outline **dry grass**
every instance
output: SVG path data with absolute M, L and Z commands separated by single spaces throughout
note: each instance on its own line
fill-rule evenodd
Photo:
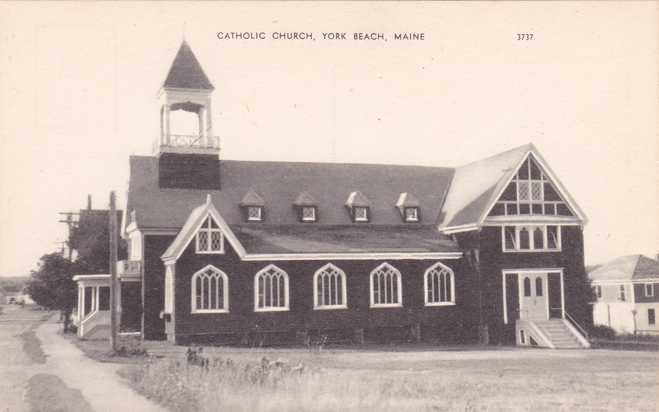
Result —
M 122 373 L 138 391 L 159 402 L 173 411 L 336 411 L 361 411 L 369 409 L 383 411 L 507 410 L 656 410 L 657 357 L 652 353 L 611 351 L 558 351 L 536 350 L 455 352 L 422 351 L 418 352 L 330 351 L 315 353 L 303 350 L 264 350 L 240 351 L 217 349 L 211 352 L 208 367 L 188 364 L 184 359 L 154 359 L 143 365 L 125 367 Z M 264 355 L 274 359 L 279 354 L 285 354 L 289 360 L 284 366 L 262 366 L 260 360 Z M 301 359 L 304 363 L 304 370 L 293 368 Z

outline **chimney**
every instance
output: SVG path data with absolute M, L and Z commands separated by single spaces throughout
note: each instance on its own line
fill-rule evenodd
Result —
M 92 199 L 91 194 L 88 194 L 87 199 L 87 210 L 92 210 Z

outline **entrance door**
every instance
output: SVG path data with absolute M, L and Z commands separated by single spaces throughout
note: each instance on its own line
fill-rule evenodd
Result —
M 520 318 L 526 320 L 548 320 L 548 314 L 547 281 L 547 273 L 537 272 L 519 273 L 520 301 Z

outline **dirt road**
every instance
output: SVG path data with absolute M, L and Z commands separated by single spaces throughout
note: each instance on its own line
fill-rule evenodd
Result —
M 160 411 L 161 409 L 152 402 L 138 395 L 127 386 L 116 373 L 117 365 L 96 362 L 84 356 L 81 351 L 58 334 L 62 326 L 56 322 L 58 316 L 13 305 L 2 306 L 0 317 L 0 411 L 74 411 L 74 412 L 127 410 L 132 411 Z

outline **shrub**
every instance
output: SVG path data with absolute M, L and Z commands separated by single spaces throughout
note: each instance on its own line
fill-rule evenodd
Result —
M 595 325 L 590 329 L 590 334 L 593 338 L 606 339 L 610 340 L 614 339 L 616 334 L 614 330 L 608 326 L 602 325 Z

